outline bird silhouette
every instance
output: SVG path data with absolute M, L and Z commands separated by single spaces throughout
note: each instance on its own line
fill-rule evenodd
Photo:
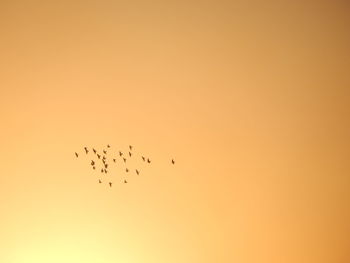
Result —
M 105 168 L 107 169 L 108 168 L 108 164 L 105 164 Z
M 112 187 L 112 182 L 109 182 L 109 186 Z
M 93 148 L 93 151 L 95 155 L 97 151 Z
M 75 155 L 78 159 L 78 154 L 79 153 L 75 152 Z
M 107 151 L 105 150 L 102 151 L 104 152 L 102 153 L 107 154 Z
M 132 155 L 132 153 L 130 151 L 129 154 L 130 158 Z
M 104 170 L 104 171 L 107 175 L 107 170 L 105 169 Z
M 97 155 L 97 156 L 99 160 L 101 156 L 98 154 Z
M 100 179 L 99 181 L 100 185 L 102 182 Z
M 94 171 L 96 168 L 94 165 L 93 167 Z
M 136 168 L 136 174 L 139 175 L 139 172 Z
M 110 145 L 108 143 L 107 148 L 110 148 Z
M 124 182 L 124 183 L 128 183 L 125 179 Z
M 88 151 L 87 147 L 84 147 L 86 153 L 87 155 L 89 151 Z
M 102 159 L 105 160 L 106 160 L 106 157 L 104 155 Z
M 123 154 L 120 150 L 119 152 L 119 156 L 122 156 Z
M 113 162 L 116 162 L 116 159 L 113 159 Z
M 93 167 L 95 163 L 92 159 L 91 164 Z
M 175 164 L 175 162 L 173 158 L 172 160 L 172 164 Z
M 150 159 L 148 158 L 147 157 L 147 162 L 150 163 L 151 163 Z
M 123 159 L 123 160 L 125 164 L 127 159 L 125 158 L 123 158 Z
M 105 172 L 103 171 L 105 170 L 101 169 L 101 173 Z
M 130 145 L 129 144 L 129 149 L 132 150 L 132 146 Z
M 126 172 L 129 172 L 128 168 L 126 168 Z
M 145 157 L 143 156 L 142 155 L 142 160 L 145 161 Z

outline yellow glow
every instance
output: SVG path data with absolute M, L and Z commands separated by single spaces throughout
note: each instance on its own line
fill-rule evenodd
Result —
M 287 263 L 306 262 L 311 263 L 348 262 L 350 237 L 350 161 L 350 88 L 350 9 L 346 1 L 329 0 L 261 1 L 22 1 L 0 1 L 0 263 L 198 263 Z M 147 169 L 141 167 L 140 177 L 132 177 L 126 186 L 112 173 L 107 177 L 114 182 L 112 189 L 97 182 L 98 178 L 89 167 L 89 159 L 75 158 L 74 151 L 83 152 L 83 146 L 102 148 L 108 143 L 116 149 L 134 145 L 136 152 L 152 156 L 152 165 Z M 170 165 L 171 158 L 176 158 L 176 165 Z

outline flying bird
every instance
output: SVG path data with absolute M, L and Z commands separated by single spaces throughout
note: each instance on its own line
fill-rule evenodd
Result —
M 147 157 L 147 162 L 150 163 L 151 163 L 150 159 L 148 158 Z
M 109 186 L 112 187 L 112 182 L 109 182 Z
M 122 156 L 123 154 L 120 150 L 119 152 L 119 156 Z
M 105 168 L 107 169 L 108 168 L 108 164 L 105 164 Z
M 123 159 L 123 160 L 125 164 L 127 159 L 125 158 L 123 158 Z
M 107 151 L 105 150 L 102 151 L 104 152 L 102 153 L 107 154 Z
M 113 159 L 113 162 L 116 162 L 116 159 Z
M 143 155 L 142 157 L 143 161 L 145 161 L 145 157 Z
M 96 167 L 94 165 L 93 167 L 94 171 Z
M 104 170 L 104 171 L 107 175 L 107 170 L 105 169 Z
M 132 155 L 132 153 L 130 151 L 129 154 L 130 158 Z
M 107 148 L 110 148 L 110 145 L 108 143 Z
M 124 183 L 128 183 L 125 179 L 124 182 Z
M 139 175 L 139 172 L 136 168 L 136 174 Z
M 130 145 L 129 144 L 129 149 L 132 150 L 132 146 Z
M 93 167 L 95 163 L 92 159 L 91 164 Z
M 78 154 L 79 153 L 75 152 L 75 155 L 78 159 Z
M 97 155 L 97 156 L 99 160 L 101 156 L 98 154 Z
M 93 148 L 93 151 L 95 155 L 97 151 Z
M 89 151 L 88 151 L 87 147 L 84 147 L 86 153 L 87 155 Z
M 100 185 L 102 182 L 100 179 L 99 181 Z
M 173 163 L 171 164 L 175 164 L 175 162 L 173 158 L 171 162 Z
M 128 168 L 126 168 L 126 172 L 129 172 Z

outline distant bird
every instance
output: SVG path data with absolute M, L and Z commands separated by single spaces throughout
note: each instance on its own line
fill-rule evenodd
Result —
M 127 159 L 125 158 L 123 158 L 123 159 L 123 160 L 125 164 Z
M 148 158 L 147 157 L 147 162 L 150 163 L 151 163 L 150 159 Z
M 125 179 L 124 182 L 124 183 L 128 183 Z
M 94 165 L 93 167 L 94 171 L 96 167 Z
M 139 175 L 139 172 L 136 168 L 136 174 Z
M 109 182 L 109 186 L 112 187 L 112 182 Z
M 104 170 L 104 171 L 107 175 L 107 170 L 105 169 Z
M 97 151 L 93 148 L 93 151 L 95 155 Z
M 132 146 L 130 145 L 129 144 L 129 149 L 132 150 Z
M 106 160 L 105 162 L 105 159 L 102 159 L 102 161 L 105 165 Z
M 102 151 L 104 152 L 102 153 L 107 154 L 107 151 L 105 150 Z
M 108 168 L 108 164 L 105 164 L 105 168 L 107 169 Z
M 105 170 L 101 169 L 101 173 L 105 172 L 103 171 Z
M 100 179 L 99 181 L 100 185 L 102 182 Z
M 116 159 L 113 159 L 113 162 L 116 162 Z
M 75 155 L 78 159 L 78 154 L 79 153 L 75 152 Z
M 173 158 L 172 160 L 172 164 L 175 164 L 175 162 Z
M 145 157 L 143 155 L 142 157 L 143 161 L 145 161 Z
M 119 156 L 122 156 L 123 154 L 120 150 L 119 152 Z
M 98 154 L 97 155 L 97 156 L 99 160 L 101 156 Z
M 93 167 L 95 163 L 92 159 L 91 164 Z
M 132 153 L 130 151 L 129 154 L 130 158 L 132 155 Z
M 126 168 L 126 172 L 129 172 L 128 168 Z
M 107 147 L 110 148 L 110 145 L 108 143 Z
M 88 151 L 87 147 L 84 147 L 86 153 L 87 155 L 89 151 Z
M 106 160 L 106 157 L 104 155 L 102 159 L 105 160 Z

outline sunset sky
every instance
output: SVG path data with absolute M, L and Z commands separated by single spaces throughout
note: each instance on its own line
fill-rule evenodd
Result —
M 350 263 L 350 4 L 346 0 L 222 1 L 103 1 L 33 1 L 0 0 L 0 263 L 300 263 Z M 133 144 L 135 153 L 150 155 L 152 162 L 139 176 L 129 175 L 129 184 L 123 184 L 119 174 L 107 174 L 114 186 L 98 183 L 99 176 L 95 174 L 83 152 L 83 146 L 104 149 L 108 143 L 115 152 Z M 81 158 L 76 159 L 74 153 L 79 152 Z M 176 165 L 169 163 L 175 157 Z

